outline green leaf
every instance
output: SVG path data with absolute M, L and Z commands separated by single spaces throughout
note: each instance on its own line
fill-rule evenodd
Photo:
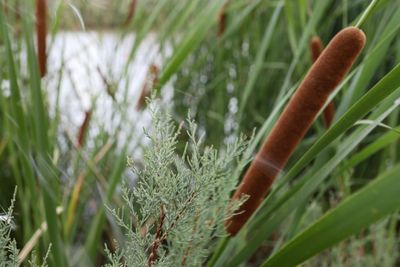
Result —
M 384 134 L 372 143 L 367 146 L 357 153 L 352 156 L 349 160 L 347 160 L 342 168 L 343 170 L 354 167 L 355 166 L 369 157 L 375 153 L 388 146 L 400 138 L 400 134 L 399 133 L 400 127 L 398 127 L 393 130 L 388 132 Z
M 262 265 L 263 267 L 282 266 L 288 267 L 296 265 L 306 260 L 327 248 L 332 246 L 350 236 L 359 232 L 363 229 L 382 218 L 394 212 L 400 208 L 400 164 L 394 168 L 381 176 L 364 188 L 346 199 L 335 208 L 327 213 L 315 223 L 290 241 L 274 255 L 270 258 Z
M 247 103 L 247 100 L 251 93 L 254 87 L 257 78 L 262 68 L 265 56 L 270 44 L 273 32 L 275 28 L 280 14 L 283 6 L 281 1 L 277 7 L 276 7 L 271 19 L 266 28 L 261 44 L 250 72 L 249 77 L 241 97 L 240 102 L 239 115 L 243 112 L 245 107 Z
M 363 95 L 370 82 L 373 78 L 379 67 L 386 57 L 390 45 L 395 37 L 397 33 L 400 28 L 400 9 L 399 7 L 393 15 L 393 10 L 388 10 L 391 11 L 384 14 L 392 17 L 389 21 L 382 20 L 380 24 L 386 26 L 382 33 L 379 37 L 376 45 L 372 47 L 364 59 L 360 68 L 355 76 L 356 78 L 354 79 L 345 96 L 341 102 L 337 110 L 336 115 L 340 116 L 353 104 Z

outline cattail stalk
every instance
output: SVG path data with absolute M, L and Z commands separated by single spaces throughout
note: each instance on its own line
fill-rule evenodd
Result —
M 342 80 L 363 48 L 365 43 L 365 35 L 360 29 L 353 27 L 348 27 L 339 32 L 331 41 L 327 47 L 312 66 L 297 90 L 289 102 L 263 145 L 247 171 L 240 185 L 234 195 L 233 199 L 241 198 L 244 194 L 249 197 L 236 212 L 236 214 L 226 222 L 226 230 L 231 235 L 235 235 L 260 205 L 275 179 L 284 167 L 297 145 L 301 141 L 330 94 Z
M 312 59 L 313 63 L 314 62 L 316 61 L 322 52 L 324 48 L 321 40 L 318 36 L 314 36 L 311 41 L 310 43 L 310 47 Z M 331 101 L 326 107 L 324 110 L 323 114 L 323 118 L 324 124 L 326 128 L 329 128 L 333 121 L 335 114 L 335 106 L 333 101 Z
M 46 75 L 47 69 L 47 62 L 46 47 L 47 25 L 47 0 L 36 0 L 36 25 L 37 43 L 37 47 L 38 59 L 40 71 L 40 76 L 43 77 Z

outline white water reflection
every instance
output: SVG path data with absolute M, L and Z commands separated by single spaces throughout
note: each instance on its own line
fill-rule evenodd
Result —
M 126 66 L 134 41 L 133 35 L 122 37 L 116 33 L 110 32 L 59 32 L 51 42 L 48 60 L 48 67 L 49 71 L 44 81 L 48 94 L 51 113 L 55 114 L 54 110 L 58 103 L 61 119 L 60 125 L 63 131 L 68 131 L 72 136 L 76 134 L 84 119 L 85 111 L 94 110 L 88 133 L 92 137 L 103 131 L 121 140 L 126 140 L 131 132 L 134 131 L 135 142 L 128 142 L 133 146 L 138 142 L 143 142 L 142 133 L 143 127 L 148 127 L 150 122 L 150 114 L 146 111 L 137 111 L 135 108 L 148 72 L 149 65 L 153 63 L 160 66 L 162 60 L 156 40 L 155 35 L 149 35 L 140 45 L 133 60 Z M 163 91 L 163 100 L 168 102 L 172 95 L 172 89 Z

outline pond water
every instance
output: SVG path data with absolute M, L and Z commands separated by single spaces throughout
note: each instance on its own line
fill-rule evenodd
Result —
M 151 64 L 160 66 L 162 61 L 155 35 L 150 35 L 140 44 L 133 60 L 128 61 L 134 42 L 134 34 L 122 36 L 122 35 L 112 32 L 59 32 L 53 38 L 49 38 L 48 73 L 42 82 L 47 91 L 49 101 L 50 113 L 54 115 L 57 106 L 61 116 L 61 130 L 75 137 L 85 118 L 85 112 L 93 110 L 88 134 L 95 137 L 101 130 L 124 141 L 133 133 L 135 142 L 127 142 L 134 148 L 135 144 L 142 141 L 143 127 L 148 127 L 150 122 L 150 113 L 146 110 L 137 110 L 136 107 Z M 172 98 L 172 89 L 163 90 L 162 101 L 167 102 Z

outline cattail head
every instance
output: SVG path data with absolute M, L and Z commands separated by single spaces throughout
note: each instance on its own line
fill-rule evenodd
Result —
M 139 110 L 143 108 L 146 104 L 146 98 L 151 96 L 152 87 L 153 88 L 154 88 L 158 82 L 159 69 L 157 65 L 153 63 L 149 67 L 147 75 L 146 80 L 142 88 L 141 94 L 138 101 L 136 106 L 136 110 Z
M 156 81 L 157 79 L 157 77 L 159 72 L 159 68 L 156 66 L 158 65 L 152 64 L 149 67 L 149 73 L 152 77 L 153 75 L 153 83 L 155 78 Z
M 224 11 L 219 14 L 218 27 L 218 31 L 217 36 L 220 37 L 224 34 L 226 26 L 226 18 L 227 16 L 225 12 Z
M 310 49 L 312 60 L 312 62 L 315 62 L 318 58 L 322 52 L 324 48 L 321 39 L 317 36 L 315 36 L 311 39 L 310 44 Z
M 247 171 L 240 185 L 232 198 L 237 199 L 244 195 L 248 195 L 248 199 L 244 202 L 235 215 L 227 222 L 226 227 L 227 231 L 232 235 L 236 234 L 259 206 L 273 182 L 283 168 L 299 142 L 300 142 L 313 122 L 316 116 L 325 103 L 329 95 L 341 81 L 349 70 L 358 55 L 364 46 L 366 38 L 363 32 L 357 28 L 353 27 L 348 27 L 339 32 L 331 41 L 311 68 L 279 118 L 271 132 Z
M 90 110 L 85 112 L 85 116 L 83 121 L 79 129 L 77 140 L 78 140 L 78 146 L 81 148 L 84 142 L 85 138 L 89 125 L 92 113 L 92 111 Z
M 228 2 L 229 1 L 225 1 L 225 2 L 220 11 L 219 10 L 218 19 L 218 29 L 217 36 L 220 37 L 224 34 L 226 26 L 226 20 L 227 18 L 226 9 Z
M 135 14 L 137 4 L 137 0 L 131 0 L 131 1 L 128 8 L 128 14 L 124 24 L 125 26 L 129 25 L 133 18 Z
M 37 45 L 38 60 L 39 64 L 41 78 L 45 76 L 47 71 L 47 59 L 46 48 L 47 26 L 47 0 L 36 0 L 36 23 Z
M 9 12 L 9 9 L 8 4 L 7 4 L 4 2 L 2 2 L 1 7 L 2 8 L 5 15 L 7 16 Z

